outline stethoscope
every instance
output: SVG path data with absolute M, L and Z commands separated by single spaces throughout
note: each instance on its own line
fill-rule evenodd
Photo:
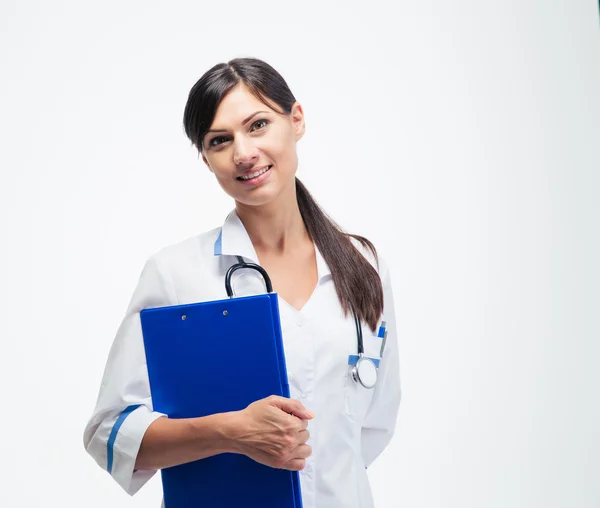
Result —
M 364 355 L 364 346 L 362 328 L 358 316 L 353 308 L 352 311 L 355 323 L 358 347 L 358 358 L 350 371 L 350 377 L 357 383 L 367 389 L 373 389 L 377 383 L 378 371 L 376 364 L 372 359 Z M 255 270 L 259 272 L 263 279 L 268 293 L 272 293 L 273 291 L 271 280 L 265 269 L 258 264 L 245 262 L 241 256 L 237 256 L 238 263 L 231 266 L 227 271 L 225 277 L 225 288 L 229 298 L 235 297 L 231 282 L 231 278 L 234 272 L 243 268 Z

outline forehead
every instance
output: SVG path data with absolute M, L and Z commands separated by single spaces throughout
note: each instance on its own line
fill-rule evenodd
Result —
M 277 113 L 274 109 L 263 102 L 254 95 L 242 84 L 238 84 L 228 92 L 222 100 L 217 109 L 211 128 L 212 129 L 240 123 L 250 115 L 257 111 L 267 111 Z

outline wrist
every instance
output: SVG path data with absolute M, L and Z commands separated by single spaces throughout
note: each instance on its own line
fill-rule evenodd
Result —
M 245 426 L 244 421 L 244 415 L 243 411 L 234 411 L 213 415 L 210 418 L 214 419 L 211 423 L 215 431 L 215 441 L 219 449 L 220 453 L 241 453 L 240 438 L 242 434 L 242 430 Z

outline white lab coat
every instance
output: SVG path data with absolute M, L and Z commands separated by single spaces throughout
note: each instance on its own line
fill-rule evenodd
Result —
M 352 315 L 344 317 L 328 267 L 317 248 L 318 285 L 300 312 L 279 297 L 280 314 L 291 397 L 299 400 L 317 416 L 308 425 L 313 452 L 300 476 L 304 508 L 371 508 L 373 504 L 366 469 L 389 443 L 395 428 L 401 395 L 394 305 L 389 273 L 385 263 L 379 255 L 379 268 L 370 253 L 357 244 L 358 248 L 379 271 L 384 291 L 384 313 L 380 321 L 385 321 L 388 333 L 385 350 L 380 362 L 378 382 L 374 390 L 367 390 L 353 381 L 349 375 L 348 357 L 357 354 L 357 337 Z M 162 414 L 153 412 L 139 314 L 141 309 L 225 298 L 224 274 L 240 255 L 248 262 L 259 262 L 247 232 L 234 210 L 227 216 L 224 226 L 163 249 L 148 259 L 109 354 L 96 406 L 84 432 L 85 448 L 102 468 L 108 471 L 126 492 L 133 495 L 154 475 L 156 471 L 134 471 L 136 456 L 146 428 Z M 236 295 L 264 292 L 262 281 L 256 272 L 241 270 L 234 274 Z M 382 340 L 363 324 L 364 347 L 366 356 L 379 359 Z

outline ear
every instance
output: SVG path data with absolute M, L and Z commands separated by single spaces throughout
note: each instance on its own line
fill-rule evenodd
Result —
M 294 129 L 296 141 L 300 140 L 303 136 L 305 131 L 305 122 L 303 109 L 301 104 L 296 101 L 292 107 L 291 115 L 292 123 Z
M 211 172 L 214 172 L 209 164 L 207 159 L 204 153 L 202 151 L 202 159 L 203 161 Z

